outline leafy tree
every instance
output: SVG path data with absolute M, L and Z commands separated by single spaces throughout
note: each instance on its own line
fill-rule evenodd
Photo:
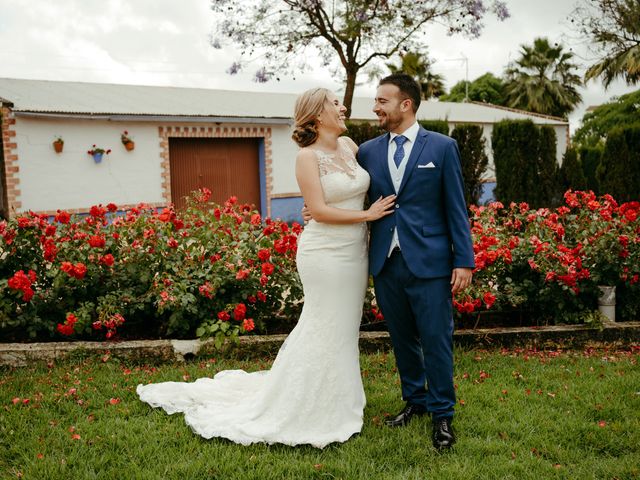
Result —
M 216 16 L 217 26 L 212 42 L 213 47 L 222 47 L 221 37 L 240 47 L 242 55 L 252 56 L 261 54 L 262 66 L 256 74 L 256 81 L 266 81 L 280 73 L 299 71 L 307 67 L 306 58 L 320 56 L 325 66 L 331 67 L 337 76 L 341 71 L 346 81 L 344 101 L 349 116 L 357 76 L 362 70 L 374 65 L 377 61 L 390 58 L 402 49 L 406 51 L 419 51 L 428 24 L 436 22 L 447 25 L 450 33 L 461 33 L 476 37 L 481 33 L 483 17 L 490 11 L 500 19 L 509 17 L 505 2 L 497 0 L 469 0 L 245 0 L 240 8 L 235 0 L 211 0 L 211 8 Z M 244 62 L 235 62 L 228 71 L 235 74 L 244 66 Z
M 578 145 L 588 147 L 603 146 L 609 131 L 621 125 L 626 125 L 640 121 L 640 90 L 622 96 L 612 101 L 602 105 L 584 115 L 581 127 L 577 129 L 572 140 Z
M 488 158 L 485 152 L 485 140 L 483 136 L 483 126 L 475 125 L 462 124 L 455 127 L 451 135 L 457 142 L 460 150 L 461 164 L 465 187 L 465 198 L 467 205 L 474 204 L 478 204 L 482 191 L 482 185 L 481 178 L 488 165 Z
M 547 38 L 536 38 L 532 46 L 522 45 L 519 59 L 506 70 L 506 83 L 507 105 L 511 107 L 538 113 L 562 117 L 566 117 L 581 101 L 581 96 L 577 89 L 582 83 L 579 76 L 575 72 L 577 66 L 571 62 L 574 53 L 565 52 L 561 45 L 551 46 Z
M 403 72 L 413 77 L 420 85 L 423 99 L 436 98 L 446 93 L 443 75 L 432 73 L 431 68 L 433 61 L 419 53 L 408 52 L 406 53 L 400 53 L 401 62 L 399 66 L 392 63 L 386 63 L 391 73 L 398 73 Z
M 596 62 L 588 68 L 585 74 L 585 81 L 598 77 L 602 79 L 604 86 L 608 87 L 615 78 L 622 77 L 629 85 L 637 83 L 640 79 L 640 2 L 636 0 L 584 0 L 571 15 L 571 21 L 577 23 L 578 30 L 595 45 L 595 51 L 599 58 Z
M 466 87 L 468 82 L 468 98 L 472 101 L 476 101 L 498 105 L 505 105 L 505 99 L 504 84 L 503 80 L 489 72 L 477 78 L 471 82 L 461 81 L 455 84 L 452 88 L 449 94 L 440 96 L 440 101 L 461 102 L 465 101 Z

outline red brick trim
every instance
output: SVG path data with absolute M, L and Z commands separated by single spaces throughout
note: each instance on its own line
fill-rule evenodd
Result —
M 20 192 L 18 157 L 16 150 L 17 146 L 15 139 L 16 135 L 15 126 L 16 120 L 13 112 L 9 107 L 1 106 L 1 127 L 4 163 L 4 170 L 2 174 L 4 197 L 3 201 L 4 205 L 3 214 L 9 217 L 14 216 L 21 209 Z
M 118 211 L 123 211 L 128 210 L 139 207 L 141 205 L 154 208 L 162 208 L 166 206 L 166 203 L 162 202 L 143 202 L 135 204 L 118 204 Z M 89 213 L 90 207 L 86 207 L 84 208 L 64 209 L 62 208 L 58 210 L 64 211 L 70 214 L 84 214 Z M 40 211 L 33 212 L 42 215 L 56 216 L 57 210 L 46 210 Z
M 167 125 L 159 127 L 159 145 L 161 150 L 162 172 L 162 195 L 167 203 L 171 203 L 171 187 L 169 145 L 169 138 L 260 138 L 264 138 L 265 181 L 266 185 L 267 217 L 271 215 L 271 204 L 273 179 L 272 178 L 272 133 L 270 127 L 243 127 L 237 126 L 233 127 L 215 126 L 182 126 Z

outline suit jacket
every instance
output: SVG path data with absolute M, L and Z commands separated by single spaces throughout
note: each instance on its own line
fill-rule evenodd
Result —
M 375 276 L 382 270 L 391 244 L 394 227 L 397 228 L 402 253 L 411 272 L 419 278 L 433 278 L 451 275 L 452 269 L 460 267 L 474 268 L 474 255 L 468 215 L 464 197 L 464 189 L 457 143 L 449 137 L 426 130 L 420 127 L 397 195 L 394 213 L 372 223 L 370 234 L 369 265 L 371 274 Z M 389 133 L 363 143 L 358 150 L 358 161 L 371 177 L 369 198 L 373 201 L 381 196 L 387 196 L 395 193 L 388 165 L 388 153 Z

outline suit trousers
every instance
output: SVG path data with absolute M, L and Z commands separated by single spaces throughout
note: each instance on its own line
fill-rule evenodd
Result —
M 435 418 L 452 417 L 456 400 L 453 379 L 453 332 L 452 299 L 450 277 L 429 278 L 425 279 L 414 276 L 409 269 L 400 251 L 396 250 L 386 261 L 381 271 L 374 279 L 376 298 L 387 324 L 394 350 L 398 371 L 400 375 L 403 399 L 408 403 L 423 406 Z

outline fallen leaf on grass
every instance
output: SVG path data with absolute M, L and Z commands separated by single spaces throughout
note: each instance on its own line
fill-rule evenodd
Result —
M 604 428 L 606 425 L 606 421 L 601 420 L 601 421 L 598 422 L 598 426 L 601 428 Z
M 110 398 L 109 403 L 112 405 L 116 405 L 120 403 L 122 401 L 118 398 Z
M 77 434 L 73 434 L 71 438 L 73 439 L 71 440 L 80 440 L 81 438 L 81 436 L 80 435 L 76 433 Z

